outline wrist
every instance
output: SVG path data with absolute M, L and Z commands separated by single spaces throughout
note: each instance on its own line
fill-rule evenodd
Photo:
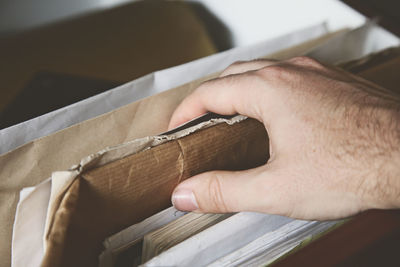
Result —
M 381 120 L 377 121 L 374 128 L 380 133 L 375 132 L 375 141 L 378 145 L 377 152 L 371 159 L 370 163 L 371 177 L 372 182 L 369 186 L 370 198 L 371 203 L 370 208 L 389 209 L 400 208 L 400 136 L 400 117 L 398 112 L 394 109 L 390 110 L 386 109 L 383 113 Z

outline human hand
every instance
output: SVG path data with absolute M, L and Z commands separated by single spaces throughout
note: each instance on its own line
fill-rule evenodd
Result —
M 197 175 L 179 184 L 173 193 L 172 200 L 175 207 L 182 210 L 201 212 L 221 212 L 254 211 L 283 215 L 303 219 L 332 219 L 346 217 L 371 208 L 400 208 L 400 180 L 398 162 L 400 158 L 400 105 L 397 99 L 387 94 L 383 88 L 341 70 L 325 66 L 316 61 L 306 57 L 298 57 L 285 61 L 276 61 L 260 60 L 236 63 L 225 70 L 219 78 L 204 83 L 182 102 L 174 113 L 170 122 L 170 129 L 208 111 L 223 114 L 241 114 L 257 119 L 265 125 L 270 141 L 270 158 L 267 164 L 257 168 L 239 172 L 213 171 Z

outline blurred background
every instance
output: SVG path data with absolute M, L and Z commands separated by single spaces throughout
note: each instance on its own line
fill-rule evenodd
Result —
M 174 66 L 239 46 L 244 46 L 282 35 L 324 21 L 330 31 L 356 27 L 364 23 L 367 17 L 380 17 L 380 24 L 393 32 L 399 34 L 399 1 L 379 0 L 352 0 L 348 1 L 328 0 L 282 0 L 278 1 L 266 0 L 222 0 L 174 1 L 152 0 L 139 1 L 131 0 L 72 0 L 68 1 L 56 0 L 0 0 L 0 129 L 8 127 L 94 95 L 154 71 Z

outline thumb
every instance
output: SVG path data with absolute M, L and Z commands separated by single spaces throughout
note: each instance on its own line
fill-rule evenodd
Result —
M 227 171 L 213 171 L 204 173 L 194 176 L 178 185 L 172 195 L 172 203 L 178 210 L 188 211 L 219 213 L 232 212 L 257 209 L 260 204 L 260 197 L 263 195 L 262 190 L 257 190 L 260 175 L 262 175 L 263 167 L 243 171 L 237 171 L 233 172 Z

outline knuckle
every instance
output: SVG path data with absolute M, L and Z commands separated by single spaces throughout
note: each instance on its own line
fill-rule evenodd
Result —
M 229 75 L 233 73 L 235 73 L 236 70 L 241 68 L 241 66 L 247 62 L 244 61 L 237 61 L 235 62 L 229 66 L 222 72 L 220 76 L 225 76 Z
M 306 56 L 300 56 L 290 59 L 289 62 L 291 62 L 293 64 L 304 66 L 308 66 L 318 68 L 322 68 L 323 66 L 321 63 L 314 59 Z
M 272 79 L 280 79 L 285 78 L 289 70 L 283 66 L 281 65 L 272 65 L 258 70 L 255 73 L 263 78 Z
M 215 83 L 217 79 L 209 79 L 211 80 L 207 80 L 200 83 L 195 90 L 195 91 L 193 92 L 197 94 L 205 90 L 210 87 Z
M 213 172 L 210 177 L 208 186 L 209 186 L 208 190 L 209 194 L 209 200 L 213 206 L 212 210 L 216 211 L 221 212 L 227 212 L 228 208 L 225 201 L 225 198 L 222 187 L 222 178 L 217 172 Z

